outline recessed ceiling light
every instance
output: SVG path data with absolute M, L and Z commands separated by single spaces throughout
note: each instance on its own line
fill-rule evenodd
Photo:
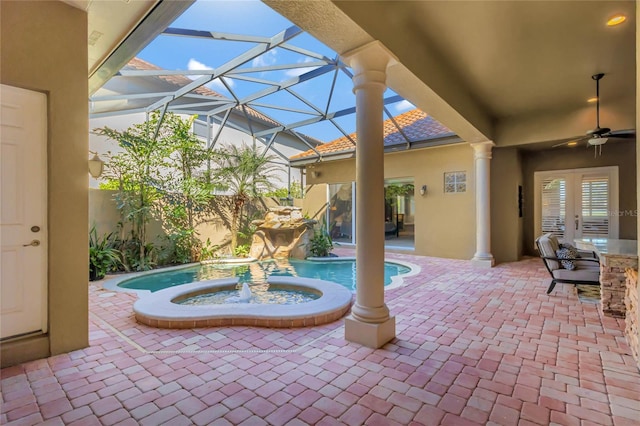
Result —
M 579 143 L 576 141 L 571 141 L 567 143 L 567 146 L 573 147 L 571 146 L 575 146 Z
M 627 17 L 623 14 L 617 14 L 608 19 L 608 20 L 606 24 L 608 26 L 615 26 L 621 24 L 626 21 Z
M 587 102 L 592 103 L 596 102 L 599 99 L 596 97 L 592 97 L 588 99 L 587 98 Z

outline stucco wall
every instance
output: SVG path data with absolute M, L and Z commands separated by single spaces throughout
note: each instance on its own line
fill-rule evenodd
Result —
M 114 197 L 116 191 L 102 190 L 91 188 L 89 192 L 89 230 L 95 225 L 98 237 L 106 234 L 119 231 L 118 224 L 121 220 Z M 213 246 L 230 241 L 230 231 L 221 218 L 215 212 L 204 218 L 198 218 L 196 229 L 199 239 L 204 243 L 208 238 Z M 160 247 L 166 244 L 166 231 L 160 221 L 152 218 L 147 225 L 147 234 L 154 245 Z M 278 206 L 278 200 L 270 197 L 255 201 L 254 205 L 261 211 L 267 208 Z M 130 231 L 130 227 L 125 225 L 125 237 Z M 301 200 L 294 200 L 294 204 L 301 204 Z M 245 210 L 251 207 L 246 205 Z
M 491 203 L 491 249 L 496 262 L 508 262 L 518 260 L 522 255 L 522 247 L 523 219 L 519 217 L 518 200 L 518 187 L 522 185 L 523 181 L 520 157 L 518 150 L 511 148 L 494 148 L 492 153 L 491 168 L 491 187 L 490 191 Z
M 415 253 L 421 255 L 463 259 L 471 259 L 475 251 L 475 191 L 473 149 L 467 144 L 453 145 L 394 153 L 385 155 L 385 179 L 398 178 L 413 178 L 416 189 L 426 184 L 428 188 L 427 194 L 423 197 L 417 192 L 415 198 Z M 321 183 L 332 183 L 349 182 L 355 180 L 355 159 L 349 159 L 316 164 L 308 168 L 307 179 L 307 197 L 305 203 L 305 211 L 315 210 L 321 203 L 326 202 L 326 188 L 323 192 Z M 467 171 L 467 189 L 466 193 L 444 194 L 444 172 Z M 319 176 L 315 179 L 310 170 L 318 172 Z
M 523 235 L 523 246 L 525 254 L 536 255 L 534 248 L 534 194 L 534 172 L 539 171 L 557 170 L 611 166 L 619 166 L 619 211 L 632 211 L 637 210 L 636 169 L 635 141 L 610 141 L 602 147 L 602 155 L 595 157 L 593 149 L 587 149 L 582 146 L 574 148 L 559 148 L 536 151 L 522 151 L 521 155 L 524 180 L 525 211 Z M 619 217 L 619 239 L 637 239 L 637 216 L 624 215 Z
M 82 11 L 57 1 L 1 1 L 1 66 L 0 81 L 5 84 L 41 92 L 48 94 L 48 257 L 49 318 L 48 349 L 53 355 L 88 346 L 88 307 L 87 162 L 88 139 L 87 38 L 87 15 Z M 45 356 L 41 339 L 31 345 L 27 342 L 16 344 L 3 344 L 3 354 L 11 357 L 13 362 Z

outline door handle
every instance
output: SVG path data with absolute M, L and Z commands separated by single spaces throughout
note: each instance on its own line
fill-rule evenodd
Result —
M 22 247 L 27 247 L 31 246 L 36 247 L 40 245 L 40 241 L 35 239 L 30 242 L 30 243 L 22 245 L 24 246 Z
M 577 217 L 575 220 L 575 230 L 578 230 L 579 228 L 579 220 Z

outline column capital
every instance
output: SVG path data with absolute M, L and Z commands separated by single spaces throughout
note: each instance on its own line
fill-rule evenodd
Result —
M 471 143 L 470 145 L 474 150 L 474 158 L 476 159 L 481 158 L 492 159 L 492 149 L 496 144 L 492 141 L 488 140 L 483 142 Z
M 375 40 L 351 50 L 341 55 L 341 59 L 354 70 L 355 75 L 368 71 L 378 71 L 385 72 L 388 67 L 396 64 L 400 61 L 380 42 Z

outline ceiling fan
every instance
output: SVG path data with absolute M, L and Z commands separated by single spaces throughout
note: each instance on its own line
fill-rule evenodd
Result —
M 596 81 L 596 127 L 593 129 L 586 132 L 586 136 L 577 140 L 571 140 L 552 146 L 554 147 L 565 146 L 574 146 L 583 140 L 587 140 L 587 147 L 593 146 L 596 149 L 594 155 L 601 154 L 602 146 L 604 144 L 611 138 L 635 138 L 635 129 L 619 130 L 613 131 L 609 128 L 600 128 L 599 113 L 600 107 L 599 84 L 600 80 L 604 77 L 605 73 L 599 73 L 592 76 L 591 78 Z

